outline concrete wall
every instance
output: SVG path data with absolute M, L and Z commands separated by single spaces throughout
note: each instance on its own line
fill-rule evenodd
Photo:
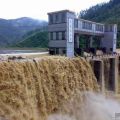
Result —
M 58 47 L 60 48 L 61 47 L 65 47 L 66 49 L 66 40 L 53 40 L 49 41 L 49 47 L 55 47 L 53 48 Z
M 115 52 L 116 51 L 116 47 L 117 33 L 117 26 L 115 25 L 111 25 L 112 29 L 109 31 L 110 30 L 106 31 L 105 30 L 104 36 L 101 41 L 101 47 L 106 47 L 108 52 L 110 52 L 111 47 L 112 49 L 111 53 L 112 52 Z
M 115 95 L 116 94 L 120 93 L 120 87 L 119 83 L 120 85 L 119 79 L 120 81 L 119 75 L 120 77 L 120 68 L 118 67 L 120 63 L 120 61 L 119 57 L 111 57 L 113 58 L 108 58 L 96 59 L 92 59 L 90 62 L 93 69 L 95 75 L 97 79 L 98 83 L 99 84 L 102 91 L 104 94 L 107 91 L 114 91 Z
M 48 30 L 49 32 L 60 31 L 66 31 L 67 29 L 67 24 L 65 23 L 62 23 L 58 24 L 52 24 L 48 26 Z

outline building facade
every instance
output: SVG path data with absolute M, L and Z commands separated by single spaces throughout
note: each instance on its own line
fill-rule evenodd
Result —
M 79 49 L 80 48 L 79 41 L 81 35 L 85 35 L 88 36 L 87 45 L 90 49 L 92 47 L 93 37 L 96 36 L 100 38 L 100 46 L 101 48 L 105 48 L 107 52 L 115 52 L 116 50 L 117 31 L 117 26 L 116 24 L 112 25 L 108 25 L 94 22 L 82 19 L 77 18 L 74 12 L 67 10 L 62 10 L 64 11 L 60 11 L 48 13 L 49 25 L 48 24 L 49 40 L 49 49 L 52 53 L 53 54 L 58 54 L 62 55 L 64 54 L 69 57 L 74 57 L 75 51 L 75 49 Z

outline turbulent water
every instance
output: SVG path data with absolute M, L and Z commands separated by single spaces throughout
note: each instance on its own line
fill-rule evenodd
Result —
M 51 115 L 48 117 L 48 120 L 120 120 L 120 104 L 113 99 L 107 98 L 106 99 L 103 95 L 96 93 L 98 94 L 91 92 L 85 92 L 84 94 L 83 92 L 82 97 L 81 95 L 81 94 L 77 94 L 77 98 L 76 96 L 73 101 L 69 103 L 65 106 L 68 110 L 69 111 L 65 113 L 67 114 L 60 113 Z M 82 100 L 78 97 L 79 96 L 83 98 L 82 99 Z
M 30 60 L 8 61 L 0 62 L 0 120 L 120 120 L 120 104 L 115 101 L 116 100 L 106 98 L 99 93 L 99 87 L 90 65 L 88 62 L 81 58 L 75 58 L 71 59 L 64 57 L 43 57 L 45 58 Z M 109 61 L 106 60 L 105 68 L 109 67 Z M 110 72 L 106 70 L 106 75 Z
M 65 114 L 66 113 L 71 109 L 66 107 L 65 103 L 71 101 L 77 93 L 78 92 L 80 92 L 79 99 L 80 101 L 83 98 L 82 93 L 84 91 L 96 91 L 98 90 L 98 86 L 95 78 L 91 68 L 88 62 L 87 63 L 84 59 L 80 58 L 71 59 L 63 57 L 46 57 L 38 60 L 20 61 L 18 61 L 0 62 L 0 114 L 1 118 L 7 119 L 10 120 L 40 120 L 47 119 L 48 116 L 52 114 L 57 113 L 60 111 Z

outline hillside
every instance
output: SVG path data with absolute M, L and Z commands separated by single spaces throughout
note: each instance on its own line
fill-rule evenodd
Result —
M 120 0 L 111 0 L 107 3 L 105 3 L 99 4 L 95 6 L 91 7 L 88 9 L 80 12 L 80 17 L 84 19 L 91 20 L 96 22 L 109 23 L 117 24 L 118 26 L 118 40 L 117 44 L 118 42 L 117 46 L 120 47 Z
M 32 31 L 26 34 L 28 35 L 25 35 L 23 41 L 21 41 L 15 45 L 13 46 L 16 47 L 29 47 L 27 48 L 31 47 L 35 47 L 46 48 L 48 47 L 48 32 L 39 30 L 35 30 L 37 31 Z
M 14 43 L 19 42 L 22 38 L 23 35 L 32 30 L 38 29 L 42 28 L 41 29 L 48 24 L 46 23 L 48 22 L 43 21 L 30 18 L 24 17 L 23 18 L 13 19 L 8 20 L 2 19 L 0 19 L 0 46 L 5 46 L 10 45 Z

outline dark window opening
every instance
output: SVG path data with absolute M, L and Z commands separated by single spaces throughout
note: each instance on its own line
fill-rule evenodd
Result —
M 49 15 L 50 23 L 51 24 L 53 24 L 53 15 Z
M 53 39 L 56 40 L 56 32 L 53 32 Z
M 103 25 L 96 25 L 96 31 L 100 31 L 103 32 Z
M 62 33 L 62 40 L 65 40 L 66 39 L 65 35 L 65 31 L 63 32 Z
M 59 48 L 56 48 L 56 54 L 59 54 Z
M 56 40 L 59 40 L 59 32 L 56 32 Z
M 63 49 L 62 53 L 63 51 L 63 54 L 66 54 L 66 49 Z
M 53 32 L 50 32 L 50 39 L 53 40 Z
M 113 50 L 113 48 L 110 48 L 111 53 Z
M 50 40 L 66 40 L 66 32 L 64 31 L 60 31 L 56 32 L 57 31 L 53 32 L 50 32 Z
M 55 18 L 56 24 L 59 20 L 59 14 L 57 14 L 56 13 Z
M 82 28 L 85 29 L 92 30 L 92 23 L 88 22 L 84 22 L 86 21 L 82 22 Z
M 65 13 L 62 13 L 61 18 L 62 22 L 65 22 Z
M 78 28 L 78 20 L 76 19 L 75 18 L 74 23 L 75 28 Z

